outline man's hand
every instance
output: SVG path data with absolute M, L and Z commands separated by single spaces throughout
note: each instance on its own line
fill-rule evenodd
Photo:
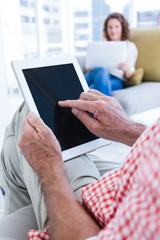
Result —
M 23 154 L 26 159 L 30 164 L 38 175 L 40 180 L 48 212 L 49 224 L 49 229 L 50 239 L 56 239 L 54 240 L 65 239 L 73 240 L 75 239 L 80 240 L 85 239 L 92 236 L 97 235 L 100 230 L 99 226 L 88 214 L 76 199 L 70 186 L 67 179 L 61 154 L 61 150 L 58 142 L 51 130 L 50 130 L 36 114 L 29 113 L 24 121 L 23 131 L 21 138 L 19 142 L 19 146 Z
M 130 145 L 132 145 L 142 132 L 145 128 L 143 125 L 134 123 L 126 114 L 118 102 L 115 98 L 106 96 L 95 90 L 90 89 L 87 93 L 83 92 L 78 100 L 73 100 L 59 101 L 59 105 L 63 107 L 71 107 L 73 113 L 91 132 L 100 137 L 107 139 L 121 142 Z M 91 117 L 91 113 L 92 115 L 94 117 Z
M 47 167 L 48 169 L 53 165 L 52 161 L 54 161 L 55 166 L 57 162 L 63 162 L 62 159 L 60 146 L 56 138 L 52 132 L 37 115 L 33 113 L 29 113 L 25 119 L 24 121 L 22 133 L 21 137 L 19 141 L 19 146 L 25 158 L 39 176 L 41 179 L 45 173 Z M 45 170 L 44 172 L 44 168 L 45 166 Z

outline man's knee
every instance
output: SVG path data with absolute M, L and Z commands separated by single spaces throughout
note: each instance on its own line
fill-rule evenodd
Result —
M 22 176 L 18 176 L 20 173 L 20 166 L 21 154 L 18 145 L 18 137 L 21 131 L 22 125 L 23 120 L 28 111 L 28 108 L 24 102 L 23 102 L 14 115 L 12 119 L 10 124 L 7 126 L 4 137 L 3 144 L 1 152 L 1 159 L 0 163 L 1 173 L 1 178 L 2 186 L 5 185 L 5 182 L 14 180 L 13 179 L 15 174 L 20 178 Z
M 17 147 L 18 147 L 15 141 L 15 140 L 14 136 L 11 136 L 6 139 L 4 139 L 4 142 L 3 147 L 1 153 L 1 161 L 3 173 L 5 173 L 7 175 L 13 175 L 13 173 L 16 169 L 17 173 L 20 166 L 20 163 L 18 151 Z
M 65 167 L 70 185 L 78 200 L 81 201 L 81 192 L 83 187 L 99 179 L 100 177 L 99 171 L 97 169 L 94 163 L 93 164 L 92 156 L 90 157 L 87 155 L 82 155 L 78 157 L 70 160 L 70 161 L 65 162 Z
M 21 154 L 18 145 L 19 135 L 21 134 L 22 126 L 24 117 L 25 117 L 28 112 L 28 108 L 24 101 L 15 113 L 12 119 L 10 124 L 7 126 L 4 137 L 2 149 L 1 156 L 2 161 L 5 162 L 9 162 L 7 161 L 13 162 L 17 160 Z

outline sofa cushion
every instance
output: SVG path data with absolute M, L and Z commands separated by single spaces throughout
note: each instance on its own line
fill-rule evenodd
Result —
M 115 91 L 113 92 L 113 96 L 117 98 L 122 107 L 128 115 L 131 115 L 137 113 L 143 112 L 150 109 L 160 107 L 160 82 L 143 82 L 139 85 L 130 87 L 120 90 Z
M 132 77 L 130 78 L 126 81 L 124 81 L 124 86 L 126 87 L 130 86 L 139 85 L 142 81 L 144 73 L 144 69 L 143 68 L 140 68 L 136 69 Z
M 144 74 L 143 81 L 160 81 L 160 65 L 159 67 L 160 61 L 160 43 L 159 45 L 160 39 L 160 28 L 153 28 L 147 29 L 149 28 L 145 29 L 132 29 L 131 34 L 131 41 L 132 41 L 136 44 L 139 53 L 137 62 L 136 67 L 137 68 L 141 68 L 141 66 L 144 70 Z

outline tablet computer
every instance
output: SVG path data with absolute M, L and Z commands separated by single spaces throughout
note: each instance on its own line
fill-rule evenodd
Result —
M 72 113 L 70 108 L 63 108 L 58 105 L 58 101 L 70 99 L 78 99 L 81 93 L 88 90 L 88 86 L 78 63 L 75 57 L 70 55 L 63 55 L 50 58 L 39 58 L 25 60 L 13 61 L 12 66 L 17 80 L 25 100 L 27 103 L 31 111 L 37 113 L 54 133 L 59 141 L 62 151 L 63 160 L 65 161 L 103 146 L 109 143 L 109 141 L 100 138 L 91 133 Z

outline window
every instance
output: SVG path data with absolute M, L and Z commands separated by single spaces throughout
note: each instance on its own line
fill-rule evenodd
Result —
M 60 25 L 60 23 L 59 19 L 55 19 L 54 21 L 53 19 L 53 25 L 55 25 L 55 27 L 59 25 Z
M 87 34 L 80 34 L 82 35 L 75 34 L 75 40 L 87 40 L 85 41 L 89 40 L 89 35 Z
M 50 19 L 49 18 L 45 18 L 44 20 L 43 18 L 43 23 L 46 24 L 50 24 Z
M 75 28 L 78 29 L 84 29 L 88 28 L 89 24 L 87 23 L 75 23 Z
M 49 12 L 50 10 L 50 9 L 49 5 L 43 5 L 43 10 Z
M 29 21 L 29 17 L 27 16 L 21 16 L 21 21 L 24 23 L 28 23 Z
M 31 17 L 31 22 L 33 23 L 37 22 L 36 21 L 35 17 Z
M 35 2 L 30 2 L 30 7 L 34 9 L 35 7 Z
M 79 47 L 81 46 L 77 47 L 76 46 L 75 51 L 80 53 L 82 52 L 85 53 L 86 51 L 86 47 Z
M 58 8 L 54 7 L 52 8 L 52 12 L 57 13 L 58 13 Z
M 151 11 L 137 12 L 137 25 L 138 27 L 142 27 L 146 26 L 145 27 L 157 26 L 159 25 L 160 27 L 160 21 L 159 23 L 160 15 L 160 11 L 156 11 L 158 10 L 154 11 Z
M 76 11 L 74 14 L 75 17 L 88 17 L 88 11 Z
M 28 6 L 28 1 L 26 0 L 20 0 L 20 5 L 26 7 Z

